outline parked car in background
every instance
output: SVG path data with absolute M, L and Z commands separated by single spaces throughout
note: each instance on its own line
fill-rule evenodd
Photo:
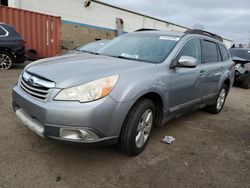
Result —
M 231 48 L 230 51 L 232 58 L 235 63 L 236 68 L 235 73 L 235 83 L 243 87 L 244 88 L 249 89 L 250 87 L 250 48 L 246 49 L 247 48 Z
M 11 26 L 0 22 L 0 70 L 5 70 L 10 69 L 13 64 L 16 63 L 23 63 L 25 60 L 25 43 L 21 36 L 16 32 L 15 28 Z
M 93 52 L 93 53 L 95 52 L 107 44 L 110 40 L 100 40 L 92 42 L 91 42 L 77 48 L 73 50 L 71 50 L 65 53 L 66 54 L 70 54 L 80 52 Z
M 39 135 L 60 141 L 72 142 L 88 144 L 98 143 L 113 144 L 119 144 L 124 151 L 131 155 L 136 155 L 143 151 L 151 135 L 152 127 L 163 124 L 172 119 L 194 110 L 206 107 L 208 111 L 215 114 L 219 113 L 222 109 L 233 82 L 234 76 L 234 63 L 231 59 L 228 51 L 222 42 L 221 38 L 208 32 L 193 30 L 184 33 L 148 30 L 129 33 L 116 38 L 93 54 L 89 53 L 88 55 L 79 53 L 68 56 L 60 56 L 36 61 L 27 66 L 21 74 L 18 82 L 13 89 L 13 108 L 16 114 L 23 122 L 27 126 Z

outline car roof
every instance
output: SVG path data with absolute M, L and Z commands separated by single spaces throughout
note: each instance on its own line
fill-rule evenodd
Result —
M 0 26 L 4 27 L 6 29 L 15 29 L 15 27 L 11 25 L 1 22 L 0 21 Z
M 185 35 L 185 33 L 181 32 L 163 31 L 165 30 L 155 30 L 151 29 L 153 30 L 137 30 L 136 33 L 145 33 L 154 34 L 167 35 L 181 37 Z
M 7 23 L 0 22 L 0 25 L 8 26 L 12 26 L 7 24 L 5 24 Z
M 155 29 L 142 28 L 137 30 L 134 32 L 145 33 L 152 33 L 166 35 L 174 36 L 178 37 L 182 37 L 186 35 L 197 36 L 202 37 L 206 37 L 206 38 L 215 40 L 223 44 L 223 40 L 221 36 L 215 34 L 204 30 L 195 29 L 191 29 L 184 31 L 186 32 L 181 32 L 167 31 Z

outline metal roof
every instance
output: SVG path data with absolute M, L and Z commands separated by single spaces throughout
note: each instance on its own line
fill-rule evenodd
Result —
M 113 5 L 110 4 L 105 2 L 102 2 L 98 0 L 90 0 L 93 2 L 101 4 L 107 6 L 117 9 L 121 10 L 135 14 L 146 17 L 152 19 L 159 21 L 164 22 L 168 24 L 169 24 L 180 27 L 186 29 L 190 29 L 190 28 L 180 25 L 174 23 L 158 18 L 157 18 L 144 14 L 133 11 L 123 8 Z
M 142 16 L 155 20 L 163 22 L 169 24 L 179 27 L 189 30 L 191 28 L 188 28 L 188 27 L 173 23 L 162 19 L 153 17 L 145 14 L 139 13 L 134 11 L 119 7 L 120 6 L 116 6 L 105 2 L 102 2 L 98 0 L 90 0 L 93 2 L 101 4 L 107 6 L 117 9 L 132 13 L 138 15 Z M 225 40 L 229 40 L 228 41 L 232 42 L 232 40 L 226 38 L 222 38 Z

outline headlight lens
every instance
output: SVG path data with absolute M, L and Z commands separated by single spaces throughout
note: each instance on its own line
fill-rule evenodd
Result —
M 240 68 L 241 66 L 242 65 L 238 63 L 237 65 L 236 63 L 236 68 Z
M 101 98 L 109 94 L 110 93 L 117 82 L 119 77 L 118 75 L 113 75 L 115 76 L 111 76 L 92 81 L 85 84 L 61 90 L 54 99 L 55 100 L 71 101 L 88 102 L 96 100 Z

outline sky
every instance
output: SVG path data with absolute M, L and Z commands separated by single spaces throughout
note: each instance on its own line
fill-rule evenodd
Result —
M 218 34 L 225 38 L 232 40 L 237 44 L 241 43 L 244 44 L 248 44 L 250 37 L 250 0 L 101 0 L 107 3 L 111 4 L 127 9 L 131 10 L 154 17 L 185 26 L 191 28 L 203 28 L 208 31 Z

